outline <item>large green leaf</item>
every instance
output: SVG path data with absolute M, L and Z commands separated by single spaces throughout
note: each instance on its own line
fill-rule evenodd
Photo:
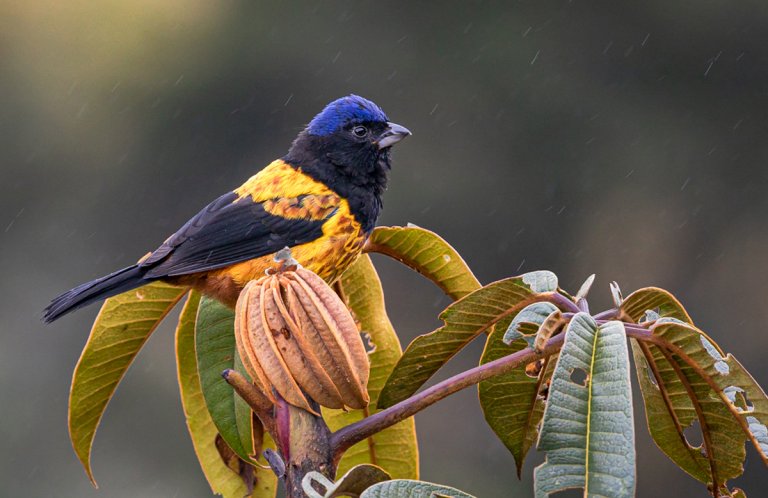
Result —
M 653 370 L 655 383 L 662 388 L 680 426 L 686 427 L 696 419 L 700 424 L 703 440 L 701 447 L 694 447 L 686 441 L 682 444 L 697 464 L 698 472 L 691 472 L 689 467 L 681 466 L 695 477 L 707 483 L 715 483 L 718 488 L 724 488 L 727 481 L 742 474 L 745 455 L 744 441 L 751 441 L 765 463 L 768 464 L 766 423 L 768 423 L 768 399 L 760 387 L 738 361 L 731 355 L 722 356 L 719 349 L 708 336 L 689 324 L 661 319 L 651 329 L 653 334 L 668 343 L 664 349 L 656 347 L 645 352 L 644 359 Z M 685 403 L 679 402 L 682 397 L 688 397 Z
M 372 233 L 366 245 L 366 251 L 384 254 L 398 260 L 431 280 L 442 289 L 446 294 L 454 299 L 458 299 L 478 289 L 481 285 L 457 251 L 438 235 L 428 230 L 414 226 L 406 227 L 377 227 Z
M 431 333 L 417 337 L 408 347 L 391 374 L 381 394 L 377 407 L 382 408 L 390 406 L 412 395 L 438 370 L 473 339 L 499 321 L 512 315 L 527 305 L 557 291 L 557 278 L 553 273 L 546 271 L 538 271 L 494 282 L 475 291 L 449 306 L 439 317 L 446 325 Z
M 674 375 L 669 376 L 673 382 L 670 386 L 661 379 L 659 372 L 653 373 L 660 363 L 667 371 L 671 368 L 661 351 L 654 345 L 631 340 L 632 353 L 635 362 L 638 381 L 645 405 L 646 422 L 650 433 L 657 446 L 680 467 L 695 478 L 705 483 L 712 479 L 708 461 L 699 449 L 694 447 L 687 442 L 684 432 L 696 419 L 694 407 L 683 385 L 677 381 Z M 622 302 L 621 309 L 624 315 L 633 321 L 642 321 L 649 310 L 662 317 L 673 318 L 691 323 L 691 318 L 681 304 L 666 290 L 651 287 L 635 291 Z
M 695 448 L 686 441 L 684 431 L 686 427 L 683 423 L 691 424 L 696 418 L 687 396 L 675 396 L 686 403 L 684 407 L 678 406 L 678 411 L 682 412 L 682 420 L 677 415 L 675 407 L 669 399 L 669 390 L 664 383 L 657 384 L 657 376 L 653 372 L 645 355 L 643 345 L 633 340 L 631 342 L 633 357 L 636 365 L 638 381 L 644 401 L 647 425 L 650 433 L 658 447 L 666 454 L 680 467 L 695 478 L 703 482 L 707 482 L 711 480 L 709 465 L 699 448 Z
M 73 447 L 91 481 L 96 485 L 90 463 L 90 454 L 95 434 L 104 412 L 118 385 L 137 354 L 151 334 L 163 319 L 187 292 L 186 288 L 175 287 L 158 282 L 110 298 L 105 301 L 94 323 L 89 337 L 73 374 L 69 400 L 69 432 Z
M 387 315 L 381 285 L 376 271 L 367 255 L 363 255 L 342 275 L 340 286 L 348 305 L 375 348 L 370 354 L 371 370 L 368 387 L 371 403 L 367 409 L 346 411 L 323 409 L 323 415 L 331 430 L 337 430 L 376 412 L 375 406 L 382 388 L 394 366 L 401 354 L 401 346 Z M 353 446 L 346 451 L 337 469 L 337 475 L 341 475 L 354 466 L 367 463 L 378 465 L 395 478 L 418 478 L 418 451 L 414 420 L 409 418 Z
M 233 369 L 247 376 L 237 352 L 234 331 L 234 311 L 215 300 L 205 297 L 200 301 L 195 330 L 195 348 L 201 387 L 208 410 L 214 423 L 225 442 L 244 462 L 252 461 L 253 446 L 250 408 L 221 376 L 222 372 L 227 369 Z
M 537 377 L 532 377 L 523 369 L 516 369 L 482 382 L 478 386 L 479 398 L 485 419 L 494 432 L 510 451 L 515 460 L 519 477 L 526 454 L 538 438 L 538 427 L 544 411 L 545 401 L 540 394 L 553 373 L 556 357 L 544 358 Z M 523 310 L 512 319 L 508 318 L 498 323 L 494 331 L 487 340 L 480 363 L 484 364 L 529 347 L 525 337 L 521 336 L 507 345 L 505 341 L 525 310 Z M 525 319 L 536 319 L 541 325 L 548 313 L 536 314 L 532 312 L 525 315 Z M 526 309 L 550 303 L 534 303 Z M 547 312 L 550 307 L 542 307 Z
M 575 315 L 566 331 L 566 338 L 552 378 L 538 448 L 547 452 L 546 461 L 534 470 L 534 484 L 536 497 L 542 497 L 569 488 L 584 488 L 584 496 L 603 496 L 615 498 L 633 497 L 635 486 L 635 455 L 631 384 L 629 378 L 629 362 L 624 329 L 621 322 L 613 321 L 600 326 L 585 312 Z M 573 375 L 577 370 L 586 375 L 583 386 Z
M 176 349 L 178 378 L 181 397 L 187 424 L 197 457 L 213 493 L 226 497 L 241 498 L 248 495 L 248 489 L 240 475 L 226 465 L 218 451 L 215 442 L 218 432 L 209 414 L 201 388 L 198 372 L 195 351 L 195 324 L 201 295 L 193 291 L 189 296 L 182 311 L 176 333 Z M 276 476 L 269 470 L 255 467 L 256 477 L 256 484 L 251 496 L 255 498 L 270 498 L 275 496 L 277 488 Z
M 400 479 L 381 482 L 370 487 L 361 494 L 359 498 L 434 498 L 439 497 L 462 498 L 475 498 L 470 495 L 454 488 L 446 486 L 422 481 Z
M 633 340 L 632 345 L 640 388 L 644 399 L 647 423 L 649 431 L 658 447 L 682 469 L 695 478 L 705 483 L 717 481 L 720 486 L 743 472 L 742 464 L 744 457 L 743 442 L 744 436 L 738 433 L 738 419 L 732 421 L 728 415 L 728 405 L 717 404 L 715 394 L 706 385 L 706 380 L 682 361 L 652 343 L 643 343 Z M 634 321 L 641 321 L 648 311 L 657 314 L 660 326 L 665 320 L 673 319 L 688 323 L 690 327 L 681 327 L 677 324 L 668 324 L 664 328 L 672 327 L 672 332 L 667 331 L 668 336 L 678 341 L 688 339 L 686 344 L 696 352 L 696 356 L 716 370 L 726 368 L 732 373 L 731 386 L 743 385 L 751 392 L 750 397 L 758 400 L 758 413 L 765 396 L 760 388 L 735 359 L 722 358 L 722 351 L 707 335 L 693 327 L 691 318 L 680 303 L 666 290 L 655 288 L 645 288 L 634 292 L 623 301 L 621 308 L 624 315 Z M 693 446 L 686 438 L 684 431 L 697 421 L 705 444 Z M 745 414 L 741 419 L 742 429 L 750 425 Z M 761 416 L 754 420 L 765 420 L 765 404 Z M 744 398 L 737 391 L 733 397 Z M 706 450 L 707 444 L 712 447 L 711 453 Z M 715 378 L 723 378 L 719 372 Z M 725 395 L 720 392 L 721 402 Z M 760 454 L 765 461 L 765 452 Z M 722 384 L 721 389 L 729 387 Z

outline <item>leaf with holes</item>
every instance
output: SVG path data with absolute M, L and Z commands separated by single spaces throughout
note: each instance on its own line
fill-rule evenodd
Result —
M 195 350 L 201 387 L 210 416 L 222 437 L 229 446 L 243 461 L 250 462 L 253 454 L 252 421 L 250 408 L 221 376 L 222 372 L 227 369 L 233 369 L 246 375 L 236 348 L 234 333 L 234 311 L 215 300 L 203 296 L 200 303 L 195 328 Z
M 225 464 L 216 446 L 216 437 L 218 432 L 208 411 L 202 391 L 198 374 L 194 332 L 200 297 L 199 293 L 192 291 L 189 296 L 182 311 L 176 332 L 176 349 L 178 378 L 182 403 L 187 424 L 196 454 L 199 462 L 213 493 L 229 497 L 242 497 L 248 495 L 248 489 L 241 477 Z M 277 489 L 276 475 L 269 470 L 255 467 L 256 482 L 252 498 L 269 498 L 275 496 Z
M 675 388 L 671 393 L 666 383 L 656 380 L 661 376 L 653 370 L 658 369 L 658 362 L 652 359 L 654 354 L 662 364 L 667 364 L 656 345 L 631 340 L 632 351 L 637 369 L 636 373 L 644 402 L 647 426 L 656 445 L 674 462 L 693 477 L 703 482 L 711 480 L 708 462 L 699 449 L 687 443 L 684 431 L 694 422 L 694 408 L 681 385 L 669 386 Z M 625 299 L 621 307 L 621 313 L 630 320 L 638 322 L 645 319 L 674 318 L 692 323 L 691 318 L 681 304 L 668 292 L 662 289 L 651 287 L 637 290 Z M 651 364 L 646 358 L 651 358 Z
M 545 402 L 540 394 L 551 377 L 557 356 L 553 356 L 544 359 L 538 369 L 538 376 L 532 376 L 522 369 L 514 369 L 508 373 L 496 376 L 480 383 L 478 387 L 480 404 L 486 421 L 495 433 L 513 455 L 516 463 L 519 478 L 525 456 L 538 437 L 538 428 L 543 414 Z M 511 341 L 509 345 L 505 343 L 510 331 L 505 328 L 509 318 L 498 324 L 486 343 L 480 363 L 484 364 L 495 360 L 529 347 L 524 337 Z M 525 310 L 515 316 L 508 327 L 511 330 Z M 547 313 L 543 316 L 530 314 L 527 319 L 546 319 Z
M 667 343 L 664 348 L 647 348 L 642 354 L 654 374 L 657 386 L 662 386 L 679 426 L 684 429 L 696 419 L 701 427 L 703 443 L 699 449 L 685 442 L 689 453 L 702 455 L 707 464 L 702 464 L 697 456 L 693 456 L 703 468 L 697 475 L 683 467 L 687 472 L 708 483 L 715 483 L 717 488 L 726 491 L 726 482 L 742 474 L 745 455 L 744 441 L 750 440 L 767 465 L 765 428 L 768 417 L 768 399 L 760 387 L 738 361 L 731 354 L 723 356 L 719 348 L 710 338 L 694 327 L 684 323 L 659 321 L 651 329 L 653 335 Z M 701 479 L 702 472 L 707 480 Z
M 557 291 L 557 278 L 553 273 L 546 271 L 538 271 L 498 281 L 481 288 L 454 303 L 441 313 L 440 319 L 446 322 L 444 326 L 431 333 L 417 337 L 408 347 L 391 374 L 379 398 L 378 408 L 386 408 L 412 395 L 436 372 L 451 358 L 476 337 L 491 327 L 497 322 L 516 313 L 522 308 Z
M 91 450 L 95 434 L 104 412 L 118 385 L 136 356 L 154 330 L 186 293 L 187 289 L 156 282 L 111 298 L 105 301 L 93 325 L 88 339 L 74 372 L 69 397 L 69 432 L 73 447 L 91 482 L 95 484 L 90 462 Z
M 444 496 L 454 498 L 474 498 L 473 496 L 454 488 L 437 484 L 421 481 L 400 479 L 381 482 L 370 487 L 361 494 L 359 498 L 427 498 L 440 497 Z
M 699 449 L 688 443 L 684 432 L 686 427 L 681 424 L 687 422 L 689 426 L 693 421 L 692 416 L 685 416 L 681 421 L 675 411 L 675 407 L 669 398 L 670 393 L 663 383 L 660 385 L 645 356 L 643 349 L 647 345 L 633 340 L 631 343 L 638 381 L 644 402 L 648 429 L 657 446 L 672 460 L 685 471 L 693 477 L 703 482 L 707 482 L 711 479 L 707 460 Z M 686 396 L 675 395 L 678 399 L 686 401 L 684 411 L 691 415 L 693 410 Z M 677 407 L 682 408 L 680 402 Z M 664 388 L 663 392 L 660 387 Z
M 569 488 L 583 488 L 585 496 L 633 497 L 635 486 L 635 455 L 631 384 L 629 380 L 629 362 L 624 329 L 621 322 L 613 321 L 600 326 L 586 313 L 577 313 L 566 331 L 566 338 L 554 371 L 538 445 L 539 449 L 547 452 L 546 461 L 534 470 L 534 484 L 536 497 L 542 497 Z M 572 377 L 580 370 L 587 374 L 583 385 Z
M 323 409 L 323 416 L 332 431 L 360 420 L 376 412 L 376 402 L 385 382 L 401 354 L 401 345 L 386 313 L 382 287 L 375 269 L 367 255 L 362 255 L 342 276 L 340 282 L 341 292 L 351 310 L 375 349 L 369 354 L 371 369 L 368 387 L 371 403 L 367 409 L 346 411 Z M 337 471 L 338 476 L 357 465 L 368 463 L 378 465 L 395 478 L 418 478 L 418 451 L 414 420 L 410 418 L 380 432 L 348 449 L 340 461 Z
M 642 343 L 632 340 L 633 354 L 638 367 L 637 374 L 645 405 L 648 427 L 654 441 L 665 454 L 690 475 L 706 484 L 717 480 L 721 485 L 742 473 L 743 443 L 729 444 L 729 436 L 716 435 L 710 443 L 716 447 L 723 443 L 720 455 L 730 454 L 733 458 L 708 458 L 705 445 L 689 444 L 685 434 L 686 429 L 697 423 L 703 436 L 715 427 L 720 427 L 742 441 L 743 437 L 736 434 L 736 424 L 726 416 L 727 405 L 716 407 L 705 398 L 703 406 L 689 393 L 698 390 L 704 394 L 708 390 L 700 384 L 705 380 L 676 359 L 673 365 L 670 361 L 670 355 L 652 343 Z M 728 387 L 747 385 L 756 400 L 764 400 L 765 396 L 760 388 L 736 360 L 724 358 L 722 351 L 712 339 L 702 332 L 681 322 L 692 324 L 692 320 L 681 304 L 666 290 L 655 288 L 645 288 L 632 293 L 622 304 L 622 313 L 634 321 L 642 320 L 647 311 L 651 311 L 651 319 L 657 320 L 656 327 L 663 326 L 685 331 L 679 339 L 689 337 L 689 344 L 717 375 L 715 379 L 720 378 L 724 373 L 733 372 L 732 385 L 721 384 L 720 399 L 729 399 Z M 739 387 L 730 395 L 733 399 L 732 403 L 743 402 L 744 395 Z M 740 423 L 742 430 L 747 430 L 751 424 L 744 413 Z M 713 417 L 719 422 L 703 425 L 700 421 Z M 764 407 L 762 413 L 754 420 L 766 420 Z M 752 436 L 753 444 L 760 446 L 759 437 Z M 681 378 L 676 369 L 686 373 Z M 710 406 L 712 413 L 703 411 Z M 764 401 L 758 401 L 758 406 L 763 406 Z M 765 452 L 760 453 L 765 461 Z M 677 324 L 669 320 L 680 320 Z
M 458 299 L 480 288 L 480 284 L 467 265 L 456 250 L 437 234 L 423 228 L 412 226 L 406 227 L 377 227 L 372 233 L 367 242 L 365 250 L 386 255 L 395 259 L 408 266 L 432 281 L 442 289 L 449 296 L 454 299 Z

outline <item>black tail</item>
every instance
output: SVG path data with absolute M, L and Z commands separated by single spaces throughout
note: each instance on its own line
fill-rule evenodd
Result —
M 55 298 L 45 310 L 43 318 L 46 323 L 50 323 L 64 315 L 98 300 L 105 299 L 141 286 L 150 283 L 152 279 L 143 279 L 144 270 L 135 265 L 133 265 L 106 276 L 80 285 Z

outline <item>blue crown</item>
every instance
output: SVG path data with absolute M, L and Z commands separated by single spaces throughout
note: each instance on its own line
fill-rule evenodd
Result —
M 313 135 L 323 136 L 328 135 L 347 125 L 352 123 L 371 122 L 386 122 L 388 119 L 384 112 L 374 103 L 366 99 L 356 95 L 351 95 L 337 99 L 329 104 L 317 115 L 312 119 L 307 128 L 308 132 Z

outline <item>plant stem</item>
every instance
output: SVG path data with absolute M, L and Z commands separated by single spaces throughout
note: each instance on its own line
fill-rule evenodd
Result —
M 287 498 L 304 498 L 306 494 L 303 489 L 302 482 L 306 474 L 312 471 L 319 472 L 330 479 L 334 477 L 336 468 L 330 442 L 331 433 L 323 418 L 298 407 L 291 405 L 284 400 L 280 399 L 276 407 L 277 417 L 277 434 L 273 435 L 280 448 L 285 464 L 285 481 Z M 320 410 L 314 401 L 310 401 L 314 409 Z
M 330 440 L 335 462 L 351 446 L 415 414 L 440 400 L 465 388 L 495 376 L 506 373 L 518 367 L 559 352 L 564 342 L 565 334 L 561 333 L 551 338 L 540 352 L 527 348 L 496 360 L 460 373 L 371 416 L 342 428 L 332 434 Z M 662 343 L 647 329 L 625 323 L 626 336 L 649 342 Z
M 263 393 L 246 379 L 243 375 L 236 371 L 231 369 L 227 369 L 222 373 L 222 377 L 229 383 L 238 394 L 251 408 L 261 421 L 267 431 L 271 434 L 276 434 L 276 429 L 274 411 L 274 405 Z
M 223 377 L 256 414 L 276 443 L 285 467 L 285 474 L 277 477 L 284 479 L 288 498 L 302 498 L 306 496 L 302 488 L 302 481 L 308 472 L 317 471 L 332 479 L 335 473 L 335 465 L 330 439 L 331 433 L 323 418 L 288 403 L 278 395 L 278 400 L 274 404 L 256 387 L 237 371 L 228 369 L 221 373 Z M 310 399 L 313 408 L 319 411 L 319 406 Z
M 594 315 L 593 318 L 597 320 L 610 319 L 614 319 L 618 318 L 619 310 L 612 308 L 601 312 Z
M 303 496 L 300 487 L 301 480 L 308 470 L 318 470 L 332 477 L 335 465 L 346 450 L 355 444 L 415 414 L 448 396 L 475 384 L 556 353 L 561 349 L 566 335 L 562 333 L 551 338 L 539 352 L 527 348 L 491 362 L 478 366 L 449 378 L 386 409 L 331 433 L 321 418 L 283 402 L 276 407 L 254 386 L 236 371 L 228 370 L 222 375 L 251 407 L 280 446 L 281 453 L 286 462 L 286 484 L 289 488 L 289 497 Z M 657 338 L 649 330 L 637 325 L 624 323 L 626 335 L 639 340 L 663 345 L 664 341 Z M 599 325 L 610 320 L 597 320 Z
M 554 292 L 547 295 L 542 300 L 548 301 L 555 305 L 563 311 L 577 313 L 582 311 L 580 307 L 570 299 L 563 295 L 558 292 Z

